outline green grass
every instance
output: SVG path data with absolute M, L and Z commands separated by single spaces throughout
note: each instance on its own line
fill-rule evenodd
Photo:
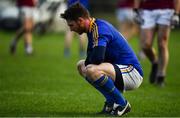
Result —
M 76 70 L 76 63 L 79 59 L 78 54 L 78 40 L 76 39 L 73 41 L 71 58 L 67 59 L 63 57 L 63 53 L 64 35 L 61 33 L 49 33 L 42 36 L 34 35 L 34 40 L 35 54 L 29 57 L 24 54 L 23 41 L 19 43 L 16 55 L 13 56 L 9 54 L 9 48 L 10 38 L 15 34 L 12 32 L 1 31 L 0 34 L 0 116 L 13 116 L 17 117 L 36 116 L 40 117 L 47 116 L 61 116 L 65 117 L 70 116 L 84 116 L 88 117 L 101 116 L 103 115 L 96 115 L 96 112 L 100 111 L 104 103 L 104 99 L 101 94 L 100 94 L 84 80 L 78 74 Z M 136 90 L 124 93 L 124 96 L 128 99 L 132 106 L 132 111 L 126 116 L 130 117 L 139 116 L 150 117 L 157 116 L 155 117 L 163 116 L 167 117 L 176 116 L 180 116 L 180 72 L 179 74 L 180 66 L 180 61 L 177 59 L 180 58 L 179 52 L 180 42 L 180 35 L 179 31 L 172 31 L 170 41 L 169 39 L 170 59 L 168 68 L 165 88 L 161 88 L 148 84 L 148 76 L 150 69 L 150 62 L 146 59 L 141 62 L 144 72 L 144 81 L 140 88 Z M 138 42 L 135 37 L 130 43 L 136 52 L 138 51 Z

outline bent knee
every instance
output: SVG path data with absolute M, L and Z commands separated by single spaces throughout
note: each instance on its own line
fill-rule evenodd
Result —
M 76 65 L 77 67 L 77 68 L 83 65 L 84 65 L 85 61 L 86 60 L 79 60 Z
M 145 43 L 142 45 L 142 49 L 146 50 L 151 48 L 152 46 L 152 45 L 148 43 Z
M 84 72 L 86 72 L 86 68 L 84 64 L 84 60 L 80 60 L 79 62 L 78 60 L 76 67 L 77 65 L 77 69 L 80 75 L 84 77 L 85 77 L 86 73 Z

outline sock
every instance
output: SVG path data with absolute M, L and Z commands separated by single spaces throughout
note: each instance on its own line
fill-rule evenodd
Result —
M 85 57 L 86 53 L 84 50 L 80 49 L 79 54 L 79 55 L 81 58 Z
M 87 81 L 93 86 L 106 98 L 106 102 L 109 104 L 113 104 L 115 102 L 113 97 L 110 95 L 109 94 L 109 93 L 105 91 L 100 87 L 94 85 L 92 81 L 90 81 L 87 77 L 86 80 Z M 113 82 L 112 79 L 111 81 Z
M 110 77 L 106 76 L 103 76 L 94 82 L 93 83 L 95 86 L 100 88 L 106 92 L 108 96 L 110 96 L 111 99 L 112 97 L 114 101 L 121 106 L 125 106 L 126 105 L 126 101 L 125 99 L 120 92 L 115 86 L 114 83 Z
M 70 49 L 68 48 L 64 48 L 64 56 L 66 57 L 70 57 L 71 53 L 70 55 Z
M 24 47 L 27 49 L 25 49 L 27 54 L 31 54 L 33 51 L 32 45 L 28 44 Z

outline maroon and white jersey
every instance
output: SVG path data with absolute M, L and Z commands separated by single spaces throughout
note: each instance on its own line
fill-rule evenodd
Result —
M 142 0 L 141 5 L 140 3 L 140 8 L 145 9 L 151 10 L 156 9 L 174 9 L 174 7 L 173 0 Z
M 134 0 L 119 0 L 117 6 L 119 8 L 133 8 Z
M 17 6 L 21 7 L 24 6 L 32 7 L 35 6 L 35 0 L 17 0 Z

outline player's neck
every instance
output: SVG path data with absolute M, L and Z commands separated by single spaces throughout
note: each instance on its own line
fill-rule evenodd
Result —
M 86 19 L 85 21 L 86 33 L 89 32 L 90 27 L 92 18 L 88 18 L 90 19 Z

